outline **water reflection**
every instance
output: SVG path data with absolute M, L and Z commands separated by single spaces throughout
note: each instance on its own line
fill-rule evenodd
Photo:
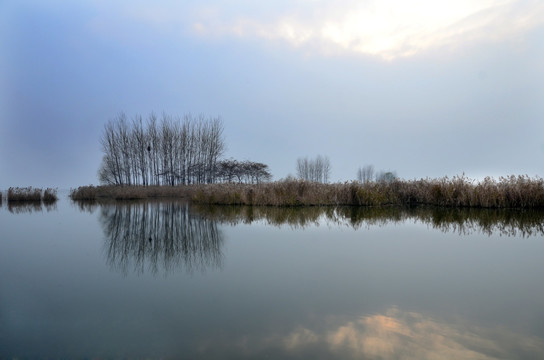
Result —
M 105 248 L 108 263 L 113 268 L 126 274 L 132 270 L 139 273 L 150 271 L 155 274 L 162 270 L 168 272 L 182 268 L 189 272 L 197 270 L 203 271 L 208 268 L 220 268 L 223 260 L 222 248 L 224 240 L 223 235 L 217 225 L 216 221 L 202 217 L 191 212 L 187 204 L 172 202 L 143 202 L 141 203 L 121 203 L 101 206 L 100 219 L 106 239 Z
M 80 212 L 94 213 L 97 208 L 99 207 L 99 203 L 97 201 L 91 200 L 80 200 L 76 201 L 69 202 L 72 206 L 77 208 Z
M 284 337 L 276 337 L 274 344 L 288 352 L 297 353 L 317 346 L 331 353 L 335 358 L 394 359 L 538 359 L 544 352 L 544 343 L 542 339 L 513 331 L 502 327 L 485 327 L 473 325 L 469 321 L 457 318 L 454 322 L 445 322 L 417 312 L 407 312 L 394 307 L 381 314 L 366 315 L 352 320 L 330 321 L 329 328 L 317 330 L 300 327 Z
M 288 208 L 266 207 L 222 206 L 192 206 L 196 211 L 204 216 L 226 223 L 234 224 L 239 223 L 250 224 L 256 222 L 264 222 L 274 226 L 287 225 L 296 228 L 302 228 L 323 223 L 330 225 L 345 225 L 356 229 L 374 226 L 383 226 L 393 223 L 403 223 L 407 221 L 419 222 L 444 232 L 453 232 L 465 235 L 475 232 L 480 232 L 490 236 L 494 234 L 526 237 L 531 236 L 544 235 L 544 210 L 525 210 L 458 208 L 416 207 L 411 208 L 399 207 L 299 207 Z
M 204 359 L 213 353 L 233 354 L 232 358 L 341 359 L 401 359 L 405 360 L 436 359 L 484 360 L 499 359 L 541 359 L 544 352 L 544 341 L 540 338 L 500 326 L 483 326 L 475 324 L 469 320 L 457 317 L 449 321 L 438 319 L 423 313 L 404 311 L 397 307 L 391 307 L 383 312 L 349 319 L 329 315 L 323 320 L 311 319 L 311 326 L 300 325 L 289 332 L 252 333 L 237 337 L 207 339 L 197 345 Z
M 50 202 L 33 201 L 15 202 L 11 201 L 7 203 L 8 211 L 13 214 L 31 213 L 36 212 L 41 212 L 45 209 L 48 212 L 57 210 L 57 204 Z

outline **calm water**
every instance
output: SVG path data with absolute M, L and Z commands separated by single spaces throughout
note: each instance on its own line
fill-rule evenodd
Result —
M 302 209 L 200 208 L 177 202 L 154 202 L 92 205 L 73 203 L 63 197 L 56 206 L 8 207 L 5 200 L 0 212 L 0 358 L 181 358 L 223 359 L 227 358 L 328 359 L 544 359 L 544 214 L 540 212 L 490 211 L 441 211 L 429 209 Z

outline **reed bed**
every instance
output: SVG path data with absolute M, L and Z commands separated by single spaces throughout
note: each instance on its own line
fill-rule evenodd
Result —
M 544 208 L 544 180 L 540 178 L 531 178 L 527 176 L 516 176 L 502 177 L 497 181 L 491 178 L 486 178 L 479 183 L 464 176 L 456 176 L 451 179 L 447 177 L 438 179 L 400 180 L 389 182 L 371 182 L 367 183 L 353 182 L 330 184 L 294 180 L 254 185 L 242 184 L 224 184 L 202 185 L 195 189 L 191 198 L 193 202 L 205 204 L 243 205 L 302 206 L 339 206 L 343 205 L 358 206 L 407 205 L 430 205 L 446 207 L 507 208 Z
M 42 189 L 38 188 L 27 187 L 23 188 L 17 187 L 10 187 L 8 190 L 7 199 L 8 203 L 11 202 L 29 201 L 30 202 L 41 202 L 42 198 Z
M 95 186 L 89 185 L 91 186 L 83 186 L 70 190 L 70 198 L 73 200 L 91 201 L 103 199 L 126 200 L 148 199 L 161 198 L 189 198 L 193 188 L 192 186 Z
M 58 200 L 57 191 L 56 189 L 48 188 L 46 188 L 43 193 L 43 195 L 42 199 L 44 203 L 52 203 L 57 201 Z
M 72 190 L 70 196 L 74 200 L 87 200 L 110 199 L 120 200 L 162 198 L 183 198 L 199 204 L 276 206 L 344 206 L 427 205 L 446 207 L 507 208 L 544 208 L 544 180 L 540 178 L 533 178 L 526 176 L 514 176 L 502 177 L 497 180 L 490 178 L 477 182 L 464 176 L 457 176 L 452 178 L 409 180 L 397 180 L 389 182 L 351 182 L 327 184 L 297 180 L 286 180 L 268 183 L 254 184 L 237 184 L 229 183 L 176 186 L 85 186 Z
M 53 203 L 58 200 L 57 194 L 57 190 L 52 188 L 46 188 L 44 191 L 40 188 L 24 187 L 9 187 L 7 195 L 7 199 L 8 203 L 25 202 L 36 202 Z

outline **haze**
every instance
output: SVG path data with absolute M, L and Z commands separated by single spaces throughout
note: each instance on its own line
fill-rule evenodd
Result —
M 323 155 L 330 157 L 332 181 L 355 180 L 358 167 L 371 163 L 378 170 L 391 170 L 404 179 L 463 174 L 473 178 L 514 174 L 543 175 L 544 163 L 544 3 L 538 0 L 418 1 L 244 1 L 75 1 L 7 1 L 0 3 L 0 190 L 14 185 L 67 188 L 98 183 L 97 172 L 102 156 L 99 140 L 105 123 L 123 111 L 129 117 L 164 112 L 172 115 L 197 114 L 223 118 L 227 148 L 225 157 L 267 163 L 276 180 L 294 174 L 297 157 Z

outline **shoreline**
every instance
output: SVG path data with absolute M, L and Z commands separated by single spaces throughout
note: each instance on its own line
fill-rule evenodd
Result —
M 73 201 L 161 199 L 185 199 L 197 204 L 218 205 L 247 205 L 284 207 L 305 206 L 350 206 L 427 205 L 445 207 L 494 208 L 544 208 L 544 179 L 513 175 L 508 177 L 502 177 L 497 181 L 488 177 L 479 183 L 464 177 L 411 180 L 398 180 L 387 182 L 369 182 L 321 183 L 298 180 L 285 180 L 256 184 L 240 184 L 230 183 L 164 186 L 83 186 L 70 190 L 70 197 Z

